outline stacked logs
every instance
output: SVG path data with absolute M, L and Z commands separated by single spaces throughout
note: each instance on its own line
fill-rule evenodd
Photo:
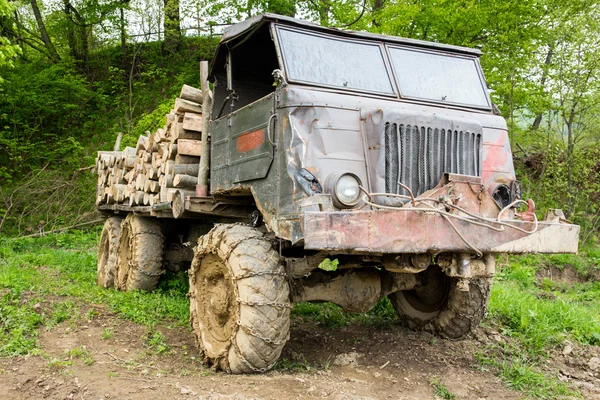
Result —
M 198 182 L 199 166 L 201 152 L 202 116 L 202 91 L 187 85 L 184 85 L 174 107 L 166 117 L 166 125 L 154 133 L 139 137 L 135 148 L 127 147 L 122 151 L 100 151 L 96 160 L 96 168 L 98 176 L 96 205 L 119 204 L 131 207 L 138 206 L 148 206 L 172 201 L 173 193 L 182 189 L 186 195 L 195 195 Z

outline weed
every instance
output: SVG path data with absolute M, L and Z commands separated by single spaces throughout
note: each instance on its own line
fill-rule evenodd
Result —
M 0 356 L 13 356 L 33 353 L 37 348 L 37 339 L 38 333 L 36 328 L 45 322 L 44 316 L 37 313 L 34 305 L 24 299 L 20 291 L 12 290 L 3 294 L 0 298 L 0 332 Z
M 107 375 L 110 378 L 115 378 L 119 376 L 118 372 L 114 371 L 109 371 Z
M 55 358 L 52 359 L 52 360 L 47 363 L 48 367 L 53 371 L 60 371 L 65 369 L 74 365 L 74 362 L 70 360 L 59 360 Z
M 102 340 L 109 340 L 113 338 L 114 337 L 114 333 L 113 329 L 109 328 L 104 328 L 101 335 Z
M 169 347 L 166 342 L 164 336 L 161 332 L 157 331 L 152 332 L 150 330 L 147 335 L 147 346 L 153 350 L 158 354 L 169 353 Z
M 445 400 L 453 400 L 456 398 L 454 394 L 436 377 L 432 377 L 429 381 L 432 386 L 435 390 L 435 394 L 436 396 Z
M 84 358 L 89 356 L 90 355 L 89 351 L 84 347 L 86 346 L 79 346 L 79 347 L 66 351 L 65 352 L 67 356 L 71 359 Z
M 566 383 L 558 381 L 555 377 L 549 376 L 539 371 L 536 364 L 530 360 L 521 356 L 513 356 L 500 360 L 496 357 L 492 357 L 483 353 L 479 353 L 475 356 L 481 364 L 489 366 L 497 370 L 501 378 L 507 385 L 532 397 L 538 399 L 582 398 L 581 394 L 577 391 L 570 389 Z
M 302 356 L 300 359 L 292 358 L 285 358 L 281 357 L 276 363 L 272 369 L 287 372 L 306 372 L 311 371 L 312 367 Z

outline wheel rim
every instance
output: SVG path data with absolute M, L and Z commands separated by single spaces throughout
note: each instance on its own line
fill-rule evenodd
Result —
M 439 310 L 443 308 L 447 302 L 450 288 L 450 279 L 439 267 L 435 266 L 429 268 L 422 273 L 423 284 L 419 287 L 413 290 L 407 291 L 403 291 L 402 293 L 407 303 L 416 310 L 426 313 L 431 313 Z
M 224 261 L 218 256 L 214 254 L 208 254 L 202 260 L 196 276 L 196 308 L 202 335 L 202 339 L 207 355 L 212 358 L 220 357 L 228 349 L 235 332 L 239 311 L 235 290 L 230 271 Z

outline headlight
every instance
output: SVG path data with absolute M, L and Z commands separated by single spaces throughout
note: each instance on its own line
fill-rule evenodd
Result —
M 360 200 L 360 190 L 359 186 L 361 185 L 360 179 L 355 175 L 351 173 L 337 173 L 339 174 L 334 174 L 328 177 L 327 182 L 327 189 L 332 195 L 333 204 L 338 208 L 349 208 L 358 204 Z
M 511 202 L 511 195 L 510 190 L 508 186 L 503 184 L 501 184 L 495 187 L 492 194 L 493 198 L 501 209 L 507 207 Z

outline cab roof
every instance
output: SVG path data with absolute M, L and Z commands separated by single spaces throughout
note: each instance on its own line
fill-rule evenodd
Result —
M 450 52 L 475 56 L 481 56 L 482 52 L 480 50 L 466 47 L 443 44 L 426 41 L 372 33 L 323 27 L 323 26 L 307 21 L 270 13 L 264 13 L 226 28 L 219 44 L 219 47 L 247 33 L 259 28 L 263 25 L 271 23 L 277 23 L 281 25 L 296 27 L 327 33 L 343 37 L 388 42 L 423 48 L 436 49 Z

